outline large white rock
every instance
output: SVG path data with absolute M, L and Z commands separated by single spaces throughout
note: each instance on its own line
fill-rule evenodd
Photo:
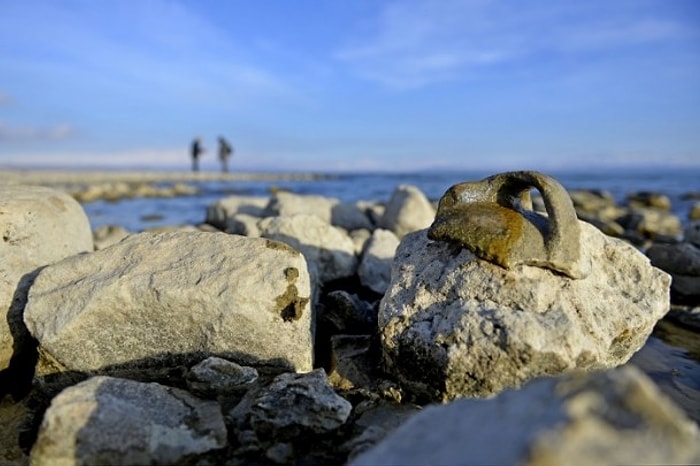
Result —
M 507 464 L 536 465 L 647 464 L 697 464 L 700 460 L 700 437 L 697 426 L 641 372 L 632 366 L 604 372 L 533 381 L 521 389 L 504 392 L 492 400 L 459 400 L 442 406 L 430 406 L 411 418 L 376 446 L 353 460 L 351 465 L 424 465 Z
M 398 248 L 392 271 L 392 281 L 381 303 L 378 316 L 386 368 L 397 377 L 407 390 L 421 398 L 445 400 L 463 396 L 489 396 L 538 376 L 556 374 L 575 369 L 609 368 L 624 363 L 643 345 L 656 323 L 669 309 L 669 275 L 651 266 L 645 256 L 625 242 L 605 236 L 589 224 L 580 221 L 582 246 L 591 255 L 592 271 L 585 279 L 571 279 L 547 269 L 524 265 L 508 270 L 480 259 L 459 245 L 429 241 L 424 230 L 405 236 Z
M 399 240 L 394 233 L 388 230 L 376 229 L 365 245 L 358 269 L 358 276 L 362 285 L 380 294 L 384 294 L 390 282 L 391 276 L 391 269 L 396 249 L 399 244 Z
M 93 464 L 112 465 L 135 464 L 177 464 L 190 456 L 225 447 L 227 439 L 227 432 L 218 402 L 199 400 L 185 391 L 156 384 L 108 377 L 93 377 L 77 385 L 67 388 L 53 399 L 43 418 L 37 440 L 32 449 L 30 458 L 31 464 L 60 465 L 64 466 Z
M 419 188 L 409 185 L 400 185 L 394 191 L 379 222 L 379 227 L 393 232 L 400 238 L 411 232 L 426 228 L 431 225 L 435 217 L 435 209 L 425 195 Z
M 142 233 L 102 250 L 69 258 L 42 270 L 30 290 L 24 318 L 29 330 L 38 340 L 43 354 L 67 370 L 92 371 L 109 366 L 130 364 L 180 354 L 210 354 L 229 357 L 244 363 L 268 362 L 281 363 L 299 371 L 309 371 L 312 367 L 314 318 L 310 301 L 310 282 L 304 257 L 297 251 L 280 242 L 220 233 L 190 232 L 171 232 L 159 234 Z
M 355 252 L 354 243 L 345 230 L 333 226 L 325 222 L 315 215 L 300 214 L 291 216 L 275 217 L 269 217 L 259 222 L 260 236 L 286 243 L 303 254 L 307 260 L 318 272 L 320 282 L 349 277 L 355 274 L 358 262 Z
M 78 202 L 64 192 L 37 186 L 8 185 L 0 187 L 0 368 L 6 367 L 13 351 L 13 332 L 17 333 L 20 329 L 11 330 L 8 324 L 8 320 L 21 326 L 21 309 L 24 305 L 22 295 L 26 293 L 27 281 L 22 281 L 22 277 L 33 272 L 38 268 L 77 254 L 90 251 L 94 249 L 91 229 L 87 216 Z M 16 297 L 18 301 L 13 305 L 13 301 Z

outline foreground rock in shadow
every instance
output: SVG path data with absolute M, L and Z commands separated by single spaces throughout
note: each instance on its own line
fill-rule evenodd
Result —
M 447 465 L 482 464 L 557 464 L 579 465 L 602 464 L 697 464 L 700 460 L 700 436 L 697 425 L 688 419 L 681 410 L 659 393 L 654 384 L 635 367 L 626 367 L 602 373 L 581 374 L 559 379 L 545 379 L 531 382 L 518 391 L 508 391 L 491 400 L 459 400 L 446 405 L 429 407 L 410 419 L 374 448 L 354 459 L 351 465 L 413 465 L 434 464 Z
M 61 392 L 54 398 L 43 419 L 37 440 L 31 452 L 31 463 L 71 465 L 90 464 L 118 465 L 127 464 L 177 464 L 191 456 L 226 447 L 227 432 L 219 405 L 214 401 L 203 401 L 182 390 L 175 389 L 152 383 L 147 384 L 129 380 L 106 377 L 94 377 Z

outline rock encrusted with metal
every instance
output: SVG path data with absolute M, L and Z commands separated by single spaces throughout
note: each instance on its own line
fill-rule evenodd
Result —
M 539 376 L 559 374 L 576 369 L 610 368 L 626 362 L 644 343 L 658 320 L 669 310 L 670 276 L 652 266 L 643 254 L 623 241 L 605 236 L 591 225 L 569 218 L 565 222 L 579 222 L 562 231 L 576 231 L 579 236 L 570 240 L 577 245 L 566 253 L 544 249 L 539 251 L 547 254 L 547 266 L 507 263 L 514 244 L 516 258 L 529 256 L 531 249 L 518 249 L 523 238 L 504 239 L 488 231 L 488 219 L 484 218 L 473 232 L 483 231 L 488 238 L 501 243 L 495 250 L 503 260 L 498 265 L 481 258 L 457 241 L 430 241 L 426 229 L 407 235 L 400 243 L 392 269 L 392 281 L 380 305 L 378 317 L 386 369 L 397 378 L 405 389 L 419 399 L 447 400 L 464 396 L 489 396 Z M 495 207 L 497 219 L 493 225 L 498 230 L 509 225 L 502 220 L 522 215 L 511 208 Z M 554 245 L 566 244 L 568 236 L 562 236 L 561 222 L 555 227 L 546 227 L 558 233 Z M 451 195 L 457 212 L 463 213 L 459 205 L 460 190 Z M 584 275 L 581 257 L 590 262 L 591 273 Z M 551 270 L 551 264 L 579 278 Z M 493 185 L 487 184 L 483 189 L 489 196 Z M 531 235 L 542 235 L 530 224 Z M 490 203 L 482 208 L 489 212 L 493 207 Z M 451 205 L 443 202 L 443 214 Z M 456 224 L 462 216 L 448 219 Z M 467 241 L 475 234 L 468 233 Z

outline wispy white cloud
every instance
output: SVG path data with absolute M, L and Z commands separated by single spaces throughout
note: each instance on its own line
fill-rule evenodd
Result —
M 68 124 L 62 124 L 46 127 L 18 126 L 9 126 L 0 120 L 0 142 L 24 142 L 28 141 L 32 142 L 39 141 L 59 141 L 68 139 L 77 135 L 78 131 L 72 126 Z
M 489 66 L 512 63 L 541 54 L 574 54 L 641 44 L 648 44 L 690 35 L 700 38 L 699 29 L 680 24 L 677 20 L 651 17 L 648 11 L 635 8 L 634 2 L 617 2 L 613 7 L 608 3 L 596 4 L 564 2 L 536 2 L 465 0 L 408 0 L 388 3 L 380 16 L 374 20 L 372 31 L 364 31 L 336 53 L 336 58 L 350 66 L 359 75 L 395 88 L 411 88 L 459 78 Z

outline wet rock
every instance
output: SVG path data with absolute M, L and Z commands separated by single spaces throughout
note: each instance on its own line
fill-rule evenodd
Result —
M 394 191 L 378 224 L 379 228 L 381 228 L 392 231 L 397 237 L 401 238 L 407 234 L 414 231 L 426 228 L 431 224 L 435 216 L 435 210 L 433 206 L 420 189 L 414 186 L 408 185 L 400 185 Z
M 700 248 L 691 243 L 685 242 L 674 244 L 654 244 L 645 251 L 653 266 L 660 268 L 672 276 L 671 289 L 671 299 L 672 303 L 700 305 Z
M 42 352 L 53 364 L 68 370 L 88 372 L 113 367 L 157 361 L 161 364 L 178 355 L 216 355 L 229 357 L 243 364 L 268 363 L 304 371 L 312 369 L 313 316 L 310 301 L 310 283 L 305 260 L 299 252 L 280 242 L 219 233 L 189 232 L 173 232 L 161 234 L 141 233 L 100 251 L 71 257 L 42 270 L 31 288 L 24 316 L 28 329 L 39 342 Z
M 212 397 L 234 393 L 238 394 L 243 392 L 250 388 L 253 383 L 258 379 L 258 373 L 256 369 L 252 367 L 240 365 L 222 358 L 213 356 L 205 359 L 191 368 L 187 375 L 187 385 L 189 390 L 196 395 L 208 397 Z
M 269 201 L 269 197 L 257 196 L 230 196 L 219 200 L 207 206 L 206 213 L 205 222 L 215 226 L 222 230 L 227 229 L 227 224 L 230 218 L 238 214 L 243 214 L 259 218 L 264 217 L 265 213 L 265 209 Z
M 625 362 L 643 345 L 658 320 L 668 311 L 670 276 L 651 266 L 647 258 L 633 247 L 619 240 L 605 236 L 593 227 L 581 221 L 581 244 L 591 257 L 593 271 L 587 278 L 575 280 L 547 269 L 523 265 L 509 270 L 478 258 L 471 252 L 453 244 L 429 241 L 424 230 L 408 235 L 400 243 L 392 271 L 392 282 L 380 304 L 379 322 L 386 368 L 399 380 L 404 388 L 422 398 L 444 400 L 464 396 L 488 396 L 542 375 L 556 374 L 576 369 L 596 369 L 616 366 Z
M 0 185 L 0 312 L 0 369 L 7 367 L 14 350 L 19 348 L 27 337 L 21 315 L 29 284 L 28 276 L 40 267 L 80 253 L 92 251 L 94 247 L 91 228 L 87 217 L 81 206 L 65 192 L 43 187 L 18 185 Z M 4 394 L 4 387 L 0 387 L 0 399 Z
M 700 248 L 700 221 L 692 221 L 688 225 L 684 230 L 684 241 L 694 245 Z
M 678 238 L 682 235 L 683 229 L 682 223 L 676 215 L 668 212 L 655 209 L 645 208 L 636 209 L 621 217 L 616 221 L 627 230 L 639 234 L 645 238 L 655 239 L 665 237 L 672 238 Z
M 353 460 L 351 465 L 439 464 L 444 465 L 483 464 L 569 464 L 574 465 L 605 464 L 690 464 L 700 462 L 700 437 L 697 426 L 674 404 L 659 392 L 655 385 L 636 368 L 626 367 L 606 372 L 534 381 L 517 391 L 508 391 L 491 400 L 459 400 L 446 405 L 429 407 L 411 418 L 378 445 Z
M 126 464 L 174 464 L 225 446 L 228 438 L 221 410 L 216 402 L 199 400 L 184 391 L 163 386 L 107 377 L 94 377 L 67 389 L 54 398 L 43 419 L 37 440 L 31 451 L 31 463 L 72 465 L 89 464 L 121 465 Z
M 325 222 L 315 215 L 300 215 L 277 217 L 271 217 L 261 220 L 258 225 L 262 237 L 271 239 L 286 243 L 303 254 L 308 262 L 317 268 L 320 281 L 325 282 L 354 275 L 357 268 L 357 258 L 354 251 L 354 244 L 346 232 Z
M 670 199 L 667 195 L 660 193 L 645 191 L 642 191 L 628 195 L 626 201 L 628 206 L 633 209 L 644 209 L 649 208 L 667 212 L 671 210 L 671 203 Z
M 399 240 L 394 233 L 388 230 L 376 229 L 366 244 L 363 252 L 357 272 L 362 285 L 379 294 L 384 294 L 389 284 L 391 277 L 391 268 L 396 249 L 399 243 Z
M 96 229 L 93 233 L 94 245 L 96 250 L 103 249 L 122 240 L 132 233 L 120 226 L 116 225 L 108 225 Z

